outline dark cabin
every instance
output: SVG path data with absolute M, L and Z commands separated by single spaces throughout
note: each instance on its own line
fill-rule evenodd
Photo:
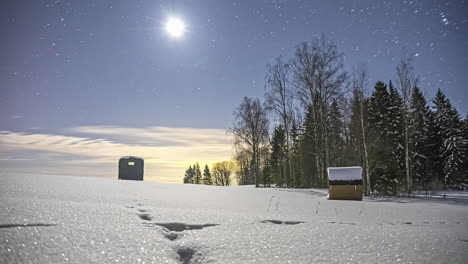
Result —
M 120 158 L 119 163 L 119 170 L 118 179 L 121 180 L 128 180 L 143 181 L 144 179 L 144 161 L 142 158 L 130 156 L 126 156 L 128 157 L 124 157 Z

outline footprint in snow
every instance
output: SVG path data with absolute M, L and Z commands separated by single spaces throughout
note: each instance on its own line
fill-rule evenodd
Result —
M 306 222 L 298 221 L 289 221 L 273 220 L 264 220 L 260 222 L 263 223 L 270 223 L 282 225 L 294 225 L 304 223 Z
M 7 228 L 14 228 L 31 227 L 41 227 L 58 226 L 55 224 L 37 223 L 32 223 L 30 224 L 4 224 L 0 225 L 0 229 Z
M 143 213 L 138 215 L 140 219 L 147 221 L 150 221 L 154 218 L 149 214 Z
M 172 223 L 156 223 L 154 224 L 160 226 L 170 231 L 181 232 L 187 230 L 195 230 L 202 229 L 206 227 L 211 227 L 219 225 L 217 224 L 187 224 L 175 222 L 170 222 Z

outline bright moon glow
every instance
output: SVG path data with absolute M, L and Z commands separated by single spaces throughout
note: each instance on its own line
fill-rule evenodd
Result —
M 178 38 L 182 36 L 185 32 L 185 26 L 184 22 L 180 19 L 176 17 L 171 17 L 167 22 L 165 28 L 166 32 L 173 37 Z

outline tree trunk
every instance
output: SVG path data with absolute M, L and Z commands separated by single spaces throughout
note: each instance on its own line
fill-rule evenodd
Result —
M 408 195 L 410 195 L 412 191 L 412 181 L 410 173 L 410 166 L 409 147 L 409 143 L 408 126 L 406 121 L 405 123 L 405 168 L 407 183 L 407 187 Z
M 364 153 L 365 175 L 366 184 L 365 185 L 365 193 L 368 197 L 370 195 L 371 191 L 370 179 L 369 170 L 368 149 L 367 151 L 367 140 L 365 132 L 364 119 L 364 115 L 362 98 L 361 97 L 360 104 L 360 119 L 362 136 Z

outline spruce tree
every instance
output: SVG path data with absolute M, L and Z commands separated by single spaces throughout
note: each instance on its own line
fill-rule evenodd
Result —
M 194 184 L 200 184 L 202 183 L 201 179 L 202 181 L 202 175 L 199 164 L 197 161 L 194 165 L 193 169 L 194 171 L 194 181 L 193 179 Z
M 194 171 L 192 167 L 191 168 L 191 164 L 188 169 L 185 171 L 185 175 L 183 181 L 184 184 L 189 184 L 193 183 Z
M 413 90 L 410 111 L 410 121 L 411 119 L 410 128 L 410 146 L 411 168 L 412 177 L 416 187 L 423 190 L 427 190 L 427 186 L 431 180 L 431 150 L 432 144 L 430 135 L 432 122 L 430 109 L 424 96 L 417 86 Z
M 295 120 L 292 121 L 292 122 L 290 135 L 292 144 L 290 152 L 291 153 L 292 173 L 292 178 L 293 182 L 292 185 L 298 187 L 303 187 L 302 183 L 303 181 L 303 175 L 302 171 L 301 160 L 300 143 L 301 139 L 300 138 L 301 134 L 300 130 L 296 124 Z
M 315 187 L 319 187 L 318 174 L 317 175 L 318 163 L 318 149 L 315 130 L 316 123 L 313 116 L 313 107 L 309 106 L 305 114 L 305 119 L 303 125 L 303 133 L 301 143 L 301 155 L 302 159 L 301 163 L 303 164 L 302 168 L 303 174 L 305 177 L 304 182 L 303 180 L 305 188 Z
M 404 115 L 403 108 L 404 108 L 402 99 L 396 88 L 393 86 L 391 80 L 389 83 L 389 93 L 388 118 L 388 130 L 386 136 L 388 140 L 392 146 L 392 167 L 394 171 L 392 171 L 393 177 L 393 181 L 398 182 L 402 182 L 405 178 L 405 152 L 404 145 L 405 147 L 404 138 Z
M 212 185 L 212 182 L 211 173 L 207 164 L 206 163 L 203 173 L 203 177 L 202 181 L 204 185 Z
M 378 81 L 375 85 L 374 90 L 370 98 L 369 103 L 369 121 L 372 125 L 372 130 L 382 134 L 387 135 L 389 126 L 388 121 L 389 120 L 388 115 L 387 109 L 389 108 L 390 96 L 386 84 L 382 82 Z
M 457 111 L 451 104 L 443 92 L 439 89 L 434 100 L 435 116 L 435 121 L 438 125 L 439 129 L 438 133 L 441 140 L 439 155 L 439 163 L 442 167 L 442 175 L 441 179 L 446 186 L 452 186 L 463 182 L 462 166 L 467 160 L 466 151 L 468 144 L 463 132 L 463 124 Z
M 380 193 L 389 195 L 393 195 L 397 192 L 396 188 L 398 185 L 398 166 L 394 161 L 393 144 L 389 137 L 391 129 L 391 121 L 388 110 L 391 106 L 390 95 L 384 82 L 379 82 L 376 83 L 374 91 L 369 99 L 368 117 L 369 121 L 369 142 L 371 142 L 369 149 L 369 160 L 371 175 L 370 174 L 371 189 Z
M 463 171 L 463 182 L 465 185 L 465 190 L 468 186 L 468 146 L 466 146 L 465 149 L 465 156 L 466 156 Z M 468 141 L 468 112 L 467 114 L 464 121 L 464 137 L 467 143 Z
M 281 124 L 275 128 L 272 138 L 271 143 L 271 151 L 269 156 L 267 169 L 264 174 L 263 181 L 263 186 L 269 186 L 273 180 L 278 186 L 287 185 L 286 178 L 284 177 L 285 173 L 286 149 L 286 137 L 285 132 Z

